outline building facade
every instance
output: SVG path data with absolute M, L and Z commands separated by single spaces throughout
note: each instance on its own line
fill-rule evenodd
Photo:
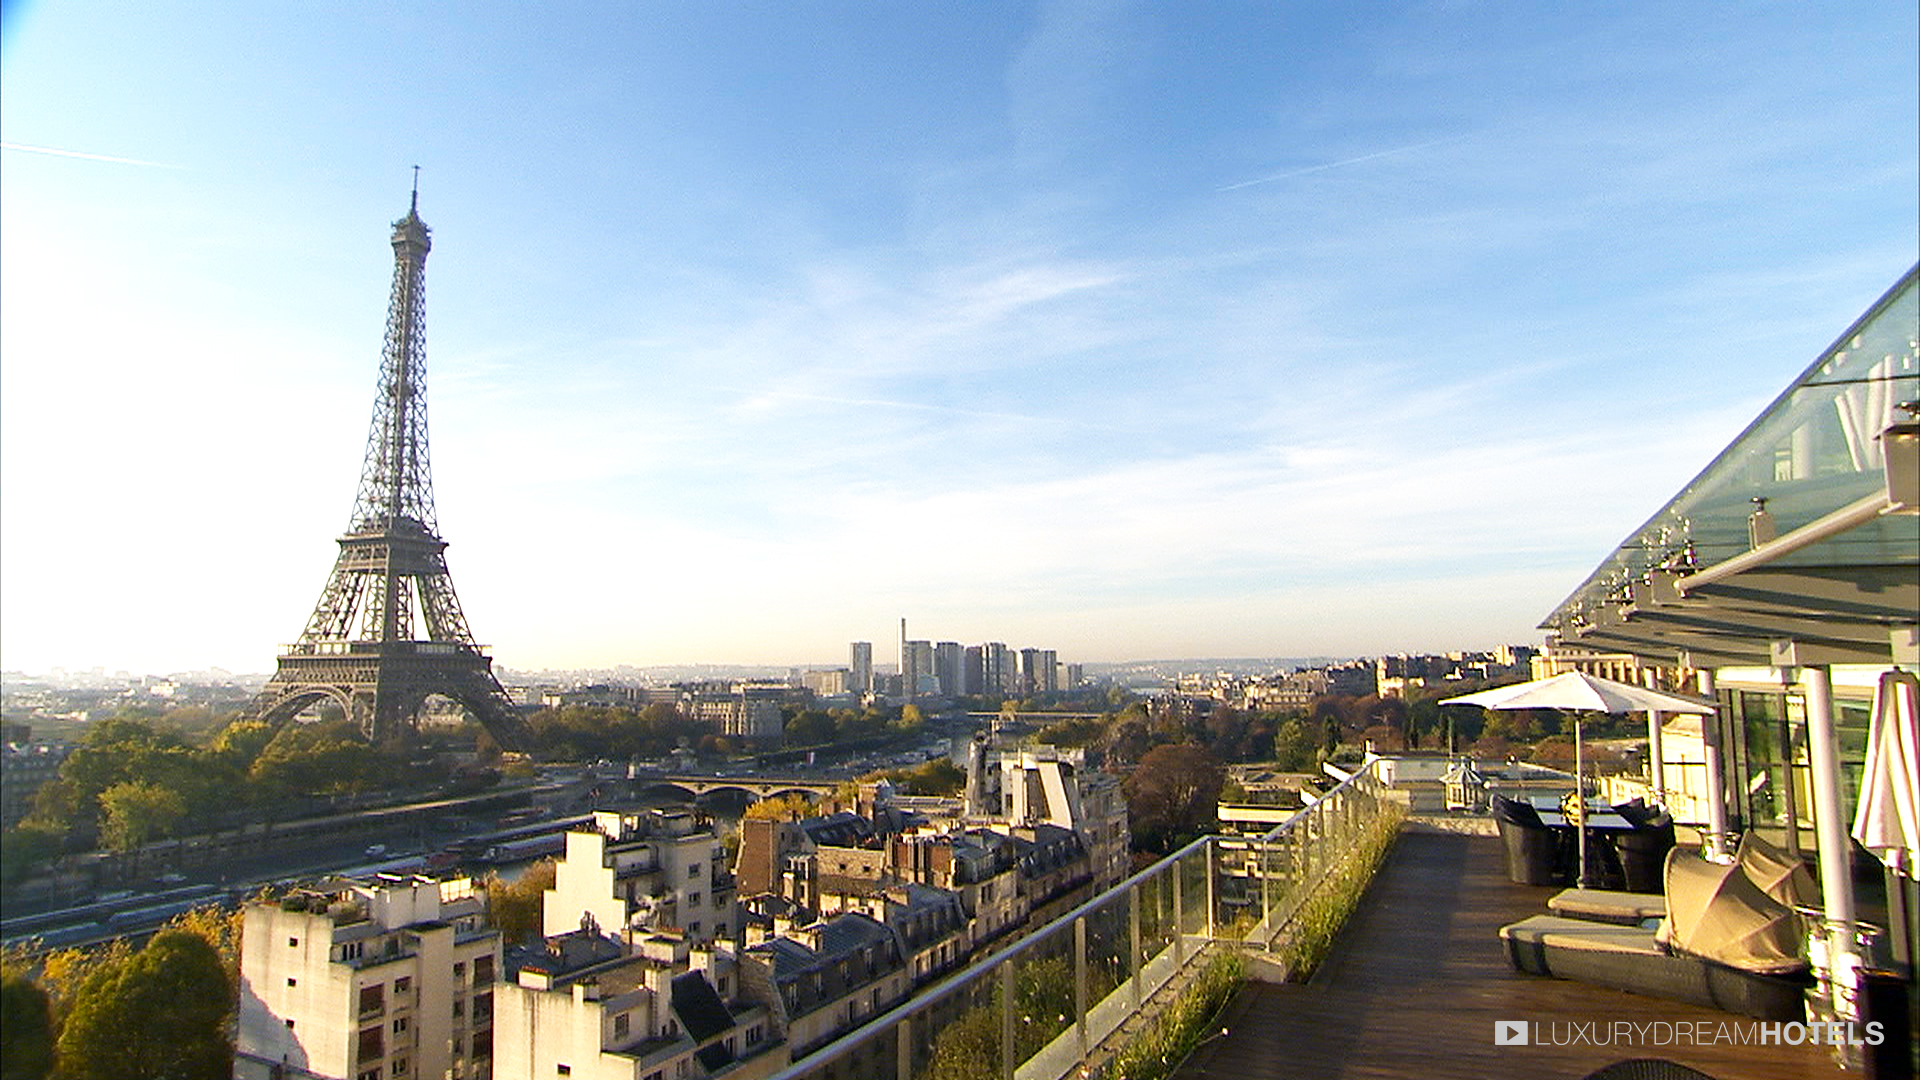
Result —
M 244 914 L 235 1076 L 241 1080 L 287 1080 L 317 1076 L 347 1080 L 489 1080 L 493 1075 L 493 997 L 501 953 L 499 934 L 483 925 L 483 904 L 470 881 L 384 876 L 366 880 L 337 879 L 322 887 L 295 891 L 276 901 L 248 904 Z

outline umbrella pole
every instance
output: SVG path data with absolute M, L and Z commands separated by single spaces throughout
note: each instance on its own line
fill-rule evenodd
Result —
M 1574 719 L 1576 781 L 1575 806 L 1578 813 L 1576 821 L 1578 834 L 1577 841 L 1577 852 L 1578 868 L 1576 882 L 1577 887 L 1583 889 L 1587 888 L 1587 840 L 1582 733 L 1581 722 L 1577 713 Z

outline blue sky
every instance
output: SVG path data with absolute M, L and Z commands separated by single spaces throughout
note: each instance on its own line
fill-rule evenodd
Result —
M 454 578 L 475 633 L 511 668 L 686 662 L 843 663 L 848 639 L 891 641 L 904 614 L 918 637 L 1052 647 L 1066 660 L 1426 651 L 1538 640 L 1534 625 L 1912 263 L 1920 249 L 1920 33 L 1913 4 L 1335 4 L 869 3 L 462 5 L 41 3 L 7 5 L 0 109 L 0 665 L 265 671 L 317 598 L 352 503 L 372 400 L 392 261 L 386 236 L 421 165 L 421 214 L 436 232 L 428 273 L 429 386 L 436 496 Z

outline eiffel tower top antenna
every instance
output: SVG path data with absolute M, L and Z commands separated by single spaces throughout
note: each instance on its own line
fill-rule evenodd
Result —
M 412 199 L 410 213 L 417 214 L 419 183 L 420 166 L 412 165 L 413 175 L 413 182 Z

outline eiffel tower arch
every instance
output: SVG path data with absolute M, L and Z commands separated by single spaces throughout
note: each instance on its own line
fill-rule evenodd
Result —
M 247 713 L 277 726 L 313 704 L 331 700 L 378 745 L 404 740 L 414 732 L 418 712 L 429 696 L 446 696 L 468 709 L 505 750 L 526 749 L 529 729 L 492 672 L 491 659 L 475 641 L 458 602 L 443 554 L 447 545 L 438 535 L 430 476 L 425 398 L 424 271 L 431 233 L 419 216 L 417 182 L 408 214 L 392 226 L 395 265 L 378 389 L 356 501 L 332 571 L 299 639 L 280 653 L 275 673 Z

